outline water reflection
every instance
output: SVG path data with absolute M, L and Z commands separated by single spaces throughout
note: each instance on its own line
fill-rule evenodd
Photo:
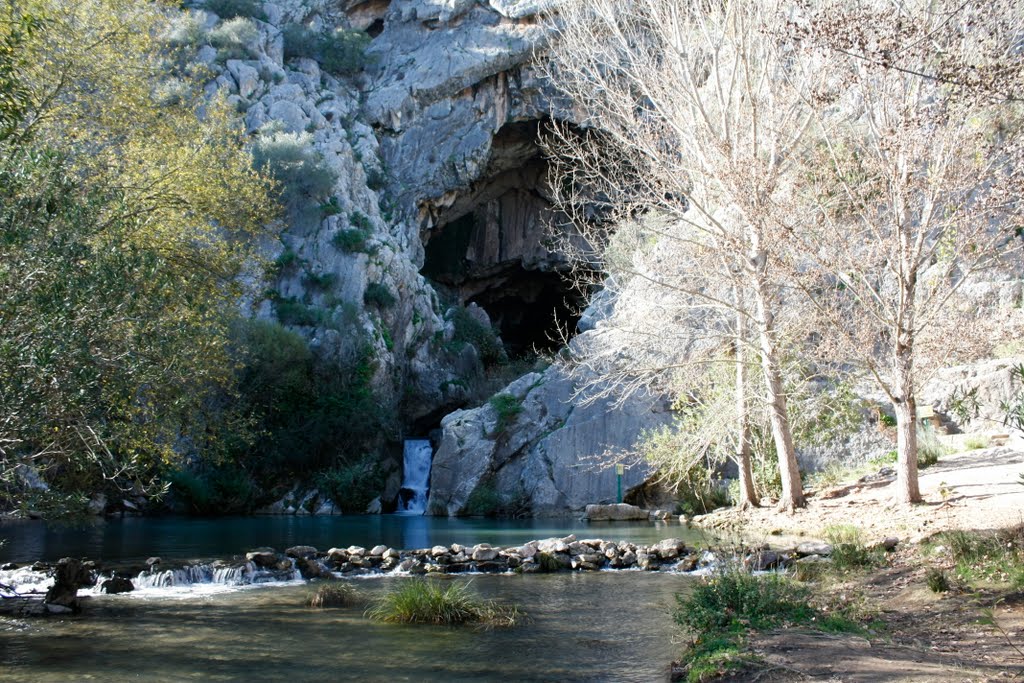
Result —
M 22 621 L 0 620 L 0 681 L 43 683 L 76 680 L 320 681 L 333 680 L 388 681 L 666 681 L 668 663 L 675 655 L 671 610 L 674 594 L 687 588 L 691 579 L 684 576 L 637 572 L 601 573 L 522 576 L 479 576 L 472 581 L 472 589 L 486 597 L 514 601 L 530 614 L 532 621 L 522 627 L 489 631 L 385 625 L 366 621 L 362 607 L 337 610 L 310 610 L 301 606 L 308 587 L 256 588 L 200 599 L 178 600 L 103 596 L 92 599 L 83 618 Z M 355 583 L 369 601 L 402 579 L 388 578 Z
M 567 519 L 487 520 L 387 515 L 315 517 L 287 516 L 265 517 L 235 517 L 208 519 L 164 517 L 158 518 L 120 518 L 98 519 L 84 526 L 51 525 L 33 520 L 0 521 L 0 562 L 26 562 L 39 559 L 52 560 L 71 555 L 106 561 L 134 561 L 157 555 L 167 559 L 191 559 L 221 557 L 240 554 L 258 546 L 270 546 L 282 550 L 292 545 L 307 544 L 323 550 L 334 547 L 386 545 L 402 549 L 419 548 L 456 543 L 467 545 L 484 542 L 500 545 L 512 545 L 535 539 L 575 533 L 579 536 L 648 543 L 673 536 L 696 542 L 700 540 L 695 533 L 677 524 L 657 524 L 645 522 L 588 524 L 582 521 Z

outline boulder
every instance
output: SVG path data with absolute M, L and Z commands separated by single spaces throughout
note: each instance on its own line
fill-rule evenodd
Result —
M 388 547 L 384 545 L 377 545 L 372 548 L 369 552 L 371 557 L 382 557 L 388 549 Z
M 585 516 L 589 521 L 614 521 L 647 520 L 649 516 L 648 512 L 636 506 L 623 503 L 605 505 L 599 504 L 586 505 Z
M 679 556 L 686 548 L 685 543 L 679 539 L 675 538 L 669 538 L 661 541 L 651 549 L 656 552 L 661 559 L 673 559 Z
M 285 552 L 286 556 L 298 559 L 300 558 L 305 559 L 315 558 L 319 551 L 315 547 L 306 545 L 300 545 L 288 548 Z
M 472 559 L 477 562 L 484 561 L 491 561 L 498 557 L 499 553 L 498 549 L 493 548 L 486 544 L 480 544 L 473 547 L 472 555 Z
M 304 579 L 322 578 L 331 577 L 330 572 L 325 570 L 323 566 L 312 557 L 297 557 L 295 565 Z
M 131 580 L 123 577 L 119 577 L 115 576 L 102 582 L 100 589 L 101 593 L 112 594 L 118 594 L 134 591 L 134 586 Z
M 55 613 L 80 612 L 80 605 L 77 593 L 79 588 L 92 585 L 92 579 L 89 571 L 81 560 L 73 558 L 61 558 L 54 569 L 54 582 L 45 595 L 43 603 L 49 611 Z
M 795 550 L 799 556 L 804 557 L 813 555 L 828 556 L 832 554 L 832 546 L 822 541 L 807 541 L 799 544 Z
M 245 556 L 247 561 L 253 563 L 257 566 L 267 568 L 274 567 L 278 562 L 278 557 L 274 550 L 269 548 L 261 548 L 248 552 Z

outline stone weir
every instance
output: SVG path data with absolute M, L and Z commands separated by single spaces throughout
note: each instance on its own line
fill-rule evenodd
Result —
M 10 564 L 0 567 L 0 595 L 6 597 L 43 598 L 43 612 L 78 611 L 77 589 L 89 589 L 90 593 L 121 593 L 136 590 L 216 583 L 234 585 L 317 579 L 331 580 L 361 576 L 491 573 L 542 573 L 564 571 L 630 570 L 638 571 L 705 572 L 733 561 L 752 571 L 794 569 L 799 573 L 812 573 L 830 560 L 831 545 L 812 540 L 786 550 L 772 550 L 765 546 L 725 552 L 691 548 L 679 539 L 669 538 L 650 545 L 594 539 L 578 540 L 575 535 L 531 541 L 519 546 L 495 547 L 488 544 L 438 546 L 412 550 L 398 550 L 387 546 L 334 548 L 323 552 L 311 546 L 293 546 L 282 553 L 263 547 L 246 553 L 245 558 L 232 561 L 219 560 L 211 564 L 191 564 L 171 569 L 163 567 L 159 558 L 150 558 L 144 571 L 102 569 L 92 562 L 67 558 L 52 566 L 42 563 L 21 567 Z M 887 539 L 879 545 L 892 551 L 898 539 Z

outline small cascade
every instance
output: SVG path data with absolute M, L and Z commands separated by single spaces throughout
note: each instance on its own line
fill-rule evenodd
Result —
M 427 497 L 432 457 L 432 448 L 429 440 L 406 440 L 404 444 L 403 463 L 403 481 L 399 494 L 397 513 L 409 515 L 423 515 L 426 509 Z
M 239 565 L 230 565 L 217 563 L 187 565 L 183 567 L 161 571 L 147 571 L 141 573 L 132 580 L 136 589 L 151 588 L 166 588 L 187 586 L 197 584 L 215 584 L 229 586 L 236 586 L 275 581 L 289 581 L 300 580 L 301 576 L 293 561 L 291 570 L 274 571 L 258 568 L 252 561 Z

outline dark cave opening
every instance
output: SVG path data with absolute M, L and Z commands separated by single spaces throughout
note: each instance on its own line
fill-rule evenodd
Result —
M 487 168 L 475 183 L 434 215 L 429 228 L 423 232 L 425 259 L 421 273 L 446 289 L 463 305 L 475 303 L 486 311 L 501 336 L 509 356 L 517 359 L 559 350 L 566 335 L 575 332 L 583 299 L 565 276 L 567 263 L 551 246 L 551 225 L 559 223 L 547 190 L 548 165 L 537 143 L 542 120 L 507 124 L 495 135 Z

